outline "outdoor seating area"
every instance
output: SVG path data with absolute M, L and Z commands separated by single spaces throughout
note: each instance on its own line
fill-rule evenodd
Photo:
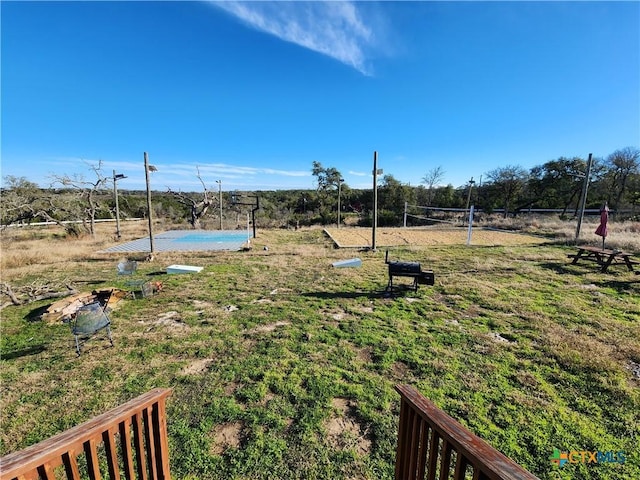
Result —
M 624 264 L 629 271 L 634 271 L 634 265 L 640 264 L 639 261 L 632 259 L 632 254 L 619 250 L 606 249 L 587 245 L 581 245 L 576 247 L 579 253 L 568 255 L 569 258 L 573 258 L 572 264 L 576 264 L 581 260 L 596 262 L 601 268 L 601 272 L 606 273 L 610 266 L 617 264 Z

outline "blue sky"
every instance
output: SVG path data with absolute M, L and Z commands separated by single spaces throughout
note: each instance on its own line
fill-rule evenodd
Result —
M 114 169 L 128 177 L 118 183 L 121 189 L 144 189 L 143 151 L 159 170 L 151 175 L 153 190 L 201 191 L 197 170 L 208 187 L 217 189 L 216 180 L 222 180 L 223 190 L 265 190 L 315 187 L 311 171 L 313 160 L 338 169 L 352 188 L 370 188 L 373 152 L 378 150 L 378 167 L 402 182 L 418 185 L 429 170 L 441 166 L 445 173 L 443 182 L 459 186 L 496 168 L 514 164 L 528 168 L 562 156 L 605 156 L 625 146 L 640 147 L 640 2 L 148 2 L 1 2 L 2 68 L 2 176 L 23 176 L 46 187 L 52 175 L 80 175 L 94 180 L 91 168 L 101 161 L 106 176 Z

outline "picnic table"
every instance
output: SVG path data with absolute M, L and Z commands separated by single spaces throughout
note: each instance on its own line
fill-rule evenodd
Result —
M 572 264 L 577 264 L 580 259 L 584 260 L 593 261 L 599 264 L 602 272 L 606 272 L 609 267 L 614 263 L 624 263 L 627 267 L 629 271 L 634 271 L 634 265 L 640 263 L 640 262 L 632 259 L 632 254 L 619 250 L 612 250 L 586 245 L 581 245 L 576 247 L 579 253 L 570 255 L 568 256 L 573 259 Z M 640 274 L 640 272 L 636 272 L 636 274 Z

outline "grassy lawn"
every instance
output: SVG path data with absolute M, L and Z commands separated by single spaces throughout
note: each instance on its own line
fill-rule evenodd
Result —
M 91 339 L 77 359 L 68 325 L 33 320 L 33 312 L 52 301 L 3 308 L 0 344 L 2 380 L 0 454 L 16 451 L 86 420 L 155 387 L 173 387 L 168 408 L 171 472 L 176 479 L 393 479 L 399 400 L 394 384 L 409 383 L 485 440 L 543 479 L 640 479 L 640 278 L 619 265 L 602 275 L 594 264 L 570 265 L 567 255 L 574 249 L 556 245 L 394 247 L 393 256 L 435 270 L 437 285 L 388 297 L 384 292 L 387 280 L 383 248 L 374 253 L 335 249 L 320 230 L 261 231 L 251 252 L 158 254 L 153 262 L 140 264 L 138 276 L 163 281 L 164 291 L 151 298 L 122 301 L 112 313 L 114 349 L 102 338 Z M 45 280 L 62 285 L 70 283 L 83 292 L 106 286 L 126 286 L 115 270 L 118 257 L 97 254 L 93 243 L 90 252 L 49 264 L 32 259 L 28 268 L 18 261 L 3 267 L 3 277 L 15 288 Z M 548 459 L 554 450 L 625 452 L 624 464 L 569 464 L 558 470 Z M 200 274 L 160 275 L 172 262 L 206 267 Z M 331 262 L 357 256 L 364 260 L 361 268 L 334 269 Z M 64 245 L 67 240 L 53 238 L 48 245 Z

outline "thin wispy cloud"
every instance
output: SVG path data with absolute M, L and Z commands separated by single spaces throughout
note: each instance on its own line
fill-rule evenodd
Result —
M 296 177 L 300 177 L 311 176 L 311 173 L 307 171 L 287 170 L 281 170 L 269 168 L 256 167 L 236 166 L 218 163 L 216 164 L 211 164 L 197 165 L 201 172 L 208 171 L 213 173 L 217 172 L 224 173 L 234 173 L 244 175 L 276 175 Z
M 254 2 L 220 1 L 211 0 L 209 3 L 240 19 L 252 27 L 284 40 L 325 55 L 354 68 L 368 77 L 372 73 L 364 50 L 372 44 L 373 36 L 372 29 L 364 23 L 360 9 L 356 3 L 327 1 L 315 2 Z
M 278 169 L 266 166 L 258 167 L 219 162 L 198 162 L 170 161 L 153 156 L 149 162 L 156 168 L 150 176 L 150 185 L 153 190 L 166 188 L 171 190 L 200 191 L 203 181 L 209 189 L 217 189 L 215 182 L 221 179 L 224 191 L 235 189 L 264 190 L 285 188 L 296 189 L 308 189 L 313 187 L 311 170 Z M 40 178 L 34 178 L 36 182 L 45 187 L 51 186 L 56 177 L 68 176 L 93 182 L 98 176 L 111 180 L 112 171 L 126 176 L 119 184 L 120 189 L 132 190 L 145 188 L 144 162 L 127 159 L 101 159 L 86 157 L 61 156 L 47 158 Z M 24 163 L 35 163 L 31 159 Z

